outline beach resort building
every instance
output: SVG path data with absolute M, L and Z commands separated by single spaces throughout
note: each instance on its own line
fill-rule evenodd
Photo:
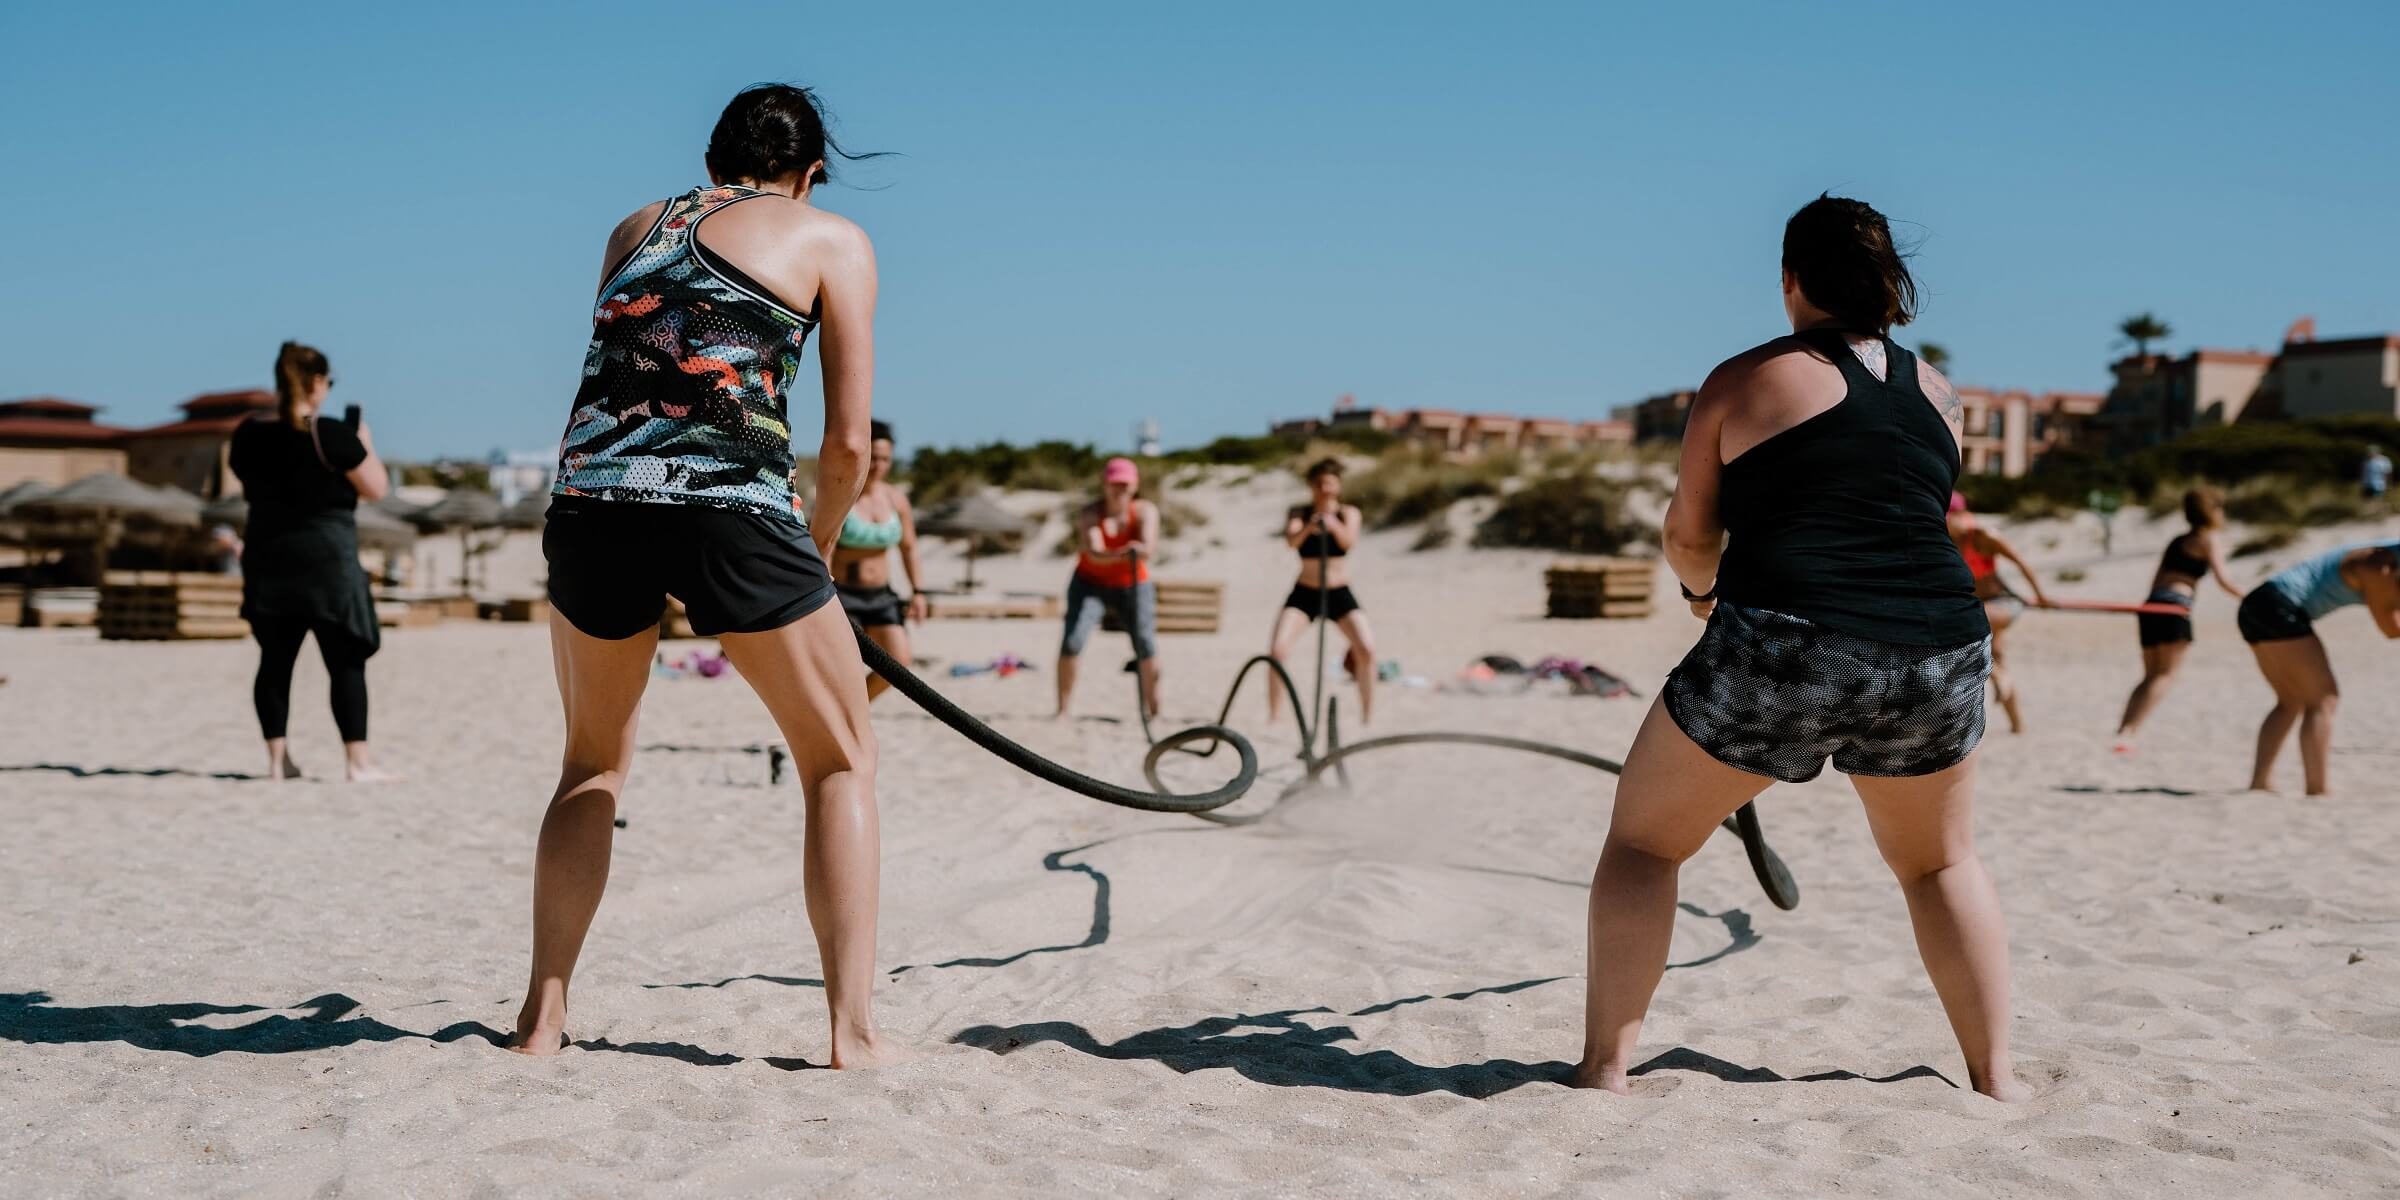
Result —
M 27 482 L 54 488 L 98 472 L 125 473 L 126 453 L 119 441 L 126 431 L 94 421 L 98 408 L 54 397 L 38 397 L 0 402 L 0 491 Z
M 1359 406 L 1351 396 L 1339 397 L 1328 418 L 1299 418 L 1271 423 L 1270 434 L 1280 437 L 1305 437 L 1332 430 L 1373 430 L 1454 453 L 1517 452 L 1535 453 L 1599 444 L 1625 444 L 1634 440 L 1632 424 L 1622 420 L 1577 420 L 1428 408 L 1397 410 Z
M 227 452 L 234 429 L 255 414 L 274 412 L 277 402 L 274 393 L 257 389 L 204 394 L 178 405 L 184 415 L 177 421 L 121 434 L 129 475 L 141 483 L 175 487 L 209 499 L 238 494 L 241 488 L 227 465 Z
M 2161 444 L 2196 428 L 2226 424 L 2360 414 L 2400 416 L 2400 333 L 2323 340 L 2316 337 L 2313 319 L 2303 318 L 2288 329 L 2278 352 L 2200 348 L 2179 357 L 2156 354 L 2131 355 L 2110 365 L 2116 381 L 2094 422 L 2104 443 L 2115 453 Z

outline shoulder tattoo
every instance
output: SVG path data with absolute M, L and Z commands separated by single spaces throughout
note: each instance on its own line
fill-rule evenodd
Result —
M 1943 414 L 1946 420 L 1955 425 L 1963 424 L 1963 407 L 1952 384 L 1939 372 L 1928 369 L 1921 381 L 1927 396 Z

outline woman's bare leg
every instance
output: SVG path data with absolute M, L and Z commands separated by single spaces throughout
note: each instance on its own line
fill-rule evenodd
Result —
M 1341 619 L 1339 624 L 1349 643 L 1348 655 L 1353 665 L 1353 674 L 1359 694 L 1361 724 L 1371 723 L 1374 692 L 1376 683 L 1376 658 L 1375 643 L 1364 611 L 1354 611 Z
M 1691 741 L 1666 713 L 1662 702 L 1654 702 L 1627 756 L 1604 848 L 1596 870 L 1589 904 L 1586 1041 L 1572 1084 L 1623 1093 L 1650 999 L 1664 971 L 1671 940 L 1680 864 L 1699 850 L 1724 818 L 1774 782 L 1719 762 Z
M 2144 677 L 2130 695 L 2118 731 L 2118 750 L 2130 750 L 2141 725 L 2164 697 L 2192 643 L 2179 642 L 2143 648 Z
M 865 631 L 872 641 L 904 666 L 912 663 L 910 638 L 905 624 L 868 627 Z M 892 686 L 879 675 L 868 673 L 866 680 L 866 697 L 871 702 Z
M 2010 989 L 2005 922 L 1996 890 L 1975 851 L 1971 825 L 1974 759 L 1932 775 L 1906 779 L 1854 777 L 1853 783 L 1862 800 L 1878 848 L 1900 884 L 1906 898 L 1920 954 L 1964 1056 L 1974 1090 L 2011 1103 L 2029 1098 L 2032 1092 L 2014 1078 L 2008 1040 Z
M 2325 795 L 2329 790 L 2328 768 L 2334 716 L 2338 706 L 2338 686 L 2322 641 L 2312 633 L 2306 637 L 2255 644 L 2252 651 L 2278 700 L 2261 725 L 2251 785 L 2254 790 L 2270 790 L 2272 767 L 2294 724 L 2299 727 L 2306 795 Z
M 774 632 L 725 635 L 719 639 L 727 656 L 769 709 L 788 743 L 805 799 L 804 895 L 825 978 L 830 1017 L 832 1065 L 837 1068 L 869 1067 L 894 1061 L 906 1055 L 878 1034 L 872 1014 L 879 877 L 879 833 L 874 791 L 877 743 L 868 719 L 863 666 L 849 624 L 837 605 L 829 605 Z
M 1987 617 L 1992 629 L 1990 684 L 1994 698 L 2001 706 L 2009 722 L 2011 734 L 2022 734 L 2024 726 L 2016 689 L 2005 667 L 2004 634 L 2014 621 L 2010 606 L 1986 603 Z
M 1286 662 L 1300 635 L 1307 628 L 1309 617 L 1295 609 L 1286 606 L 1278 608 L 1271 631 L 1269 655 L 1280 664 Z M 1268 720 L 1271 724 L 1279 718 L 1280 708 L 1284 698 L 1279 680 L 1270 677 L 1266 682 Z
M 554 614 L 551 624 L 555 671 L 565 709 L 566 735 L 560 778 L 541 825 L 535 866 L 532 965 L 511 1048 L 525 1054 L 546 1055 L 559 1051 L 565 1028 L 569 981 L 607 882 L 617 806 L 634 753 L 636 717 L 658 638 L 654 629 L 620 641 L 592 638 Z

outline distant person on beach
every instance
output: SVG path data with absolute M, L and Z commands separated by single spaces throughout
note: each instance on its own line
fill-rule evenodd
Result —
M 1806 782 L 1831 763 L 1852 777 L 1878 848 L 1902 887 L 1924 962 L 1963 1052 L 1973 1088 L 2005 1101 L 2029 1096 L 2011 1072 L 2006 932 L 1998 896 L 1974 849 L 1971 822 L 1975 748 L 1982 735 L 1991 632 L 1972 577 L 1948 538 L 1944 510 L 1960 469 L 1961 406 L 1948 380 L 1887 335 L 1913 317 L 1917 291 L 1881 214 L 1860 201 L 1823 196 L 1798 210 L 1783 231 L 1783 299 L 1793 332 L 1731 358 L 1712 371 L 1691 408 L 1663 538 L 1665 556 L 1706 632 L 1670 677 L 1628 752 L 1590 898 L 1586 1045 L 1572 1083 L 1623 1093 L 1673 932 L 1679 870 L 1728 816 L 1777 781 Z
M 1137 498 L 1140 472 L 1131 458 L 1115 457 L 1104 464 L 1101 498 L 1078 512 L 1074 536 L 1079 556 L 1067 589 L 1063 631 L 1057 666 L 1057 716 L 1065 716 L 1076 681 L 1079 657 L 1106 609 L 1113 611 L 1131 638 L 1143 706 L 1151 717 L 1158 716 L 1160 674 L 1156 654 L 1156 597 L 1148 566 L 1159 540 L 1160 515 L 1155 503 Z
M 2244 597 L 2237 615 L 2239 627 L 2275 697 L 2275 705 L 2263 720 L 2258 735 L 2250 789 L 2271 792 L 2273 766 L 2295 725 L 2299 727 L 2306 795 L 2317 796 L 2329 793 L 2327 768 L 2339 690 L 2327 652 L 2313 624 L 2341 607 L 2363 605 L 2386 638 L 2400 638 L 2400 541 L 2345 546 L 2307 559 L 2271 577 Z
M 912 659 L 907 623 L 923 621 L 926 615 L 912 506 L 900 489 L 888 481 L 895 457 L 891 426 L 879 420 L 871 425 L 871 452 L 866 484 L 858 501 L 844 517 L 832 558 L 832 570 L 843 611 L 880 647 L 903 665 Z M 897 549 L 912 592 L 904 601 L 890 585 L 890 552 Z M 866 691 L 871 701 L 891 686 L 881 676 L 869 674 Z
M 635 210 L 609 235 L 580 389 L 575 396 L 543 540 L 553 607 L 552 638 L 567 733 L 560 779 L 542 824 L 535 860 L 532 969 L 511 1044 L 522 1054 L 555 1054 L 566 1041 L 569 981 L 608 877 L 614 821 L 634 754 L 636 721 L 668 596 L 682 600 L 695 634 L 714 637 L 779 725 L 805 795 L 805 844 L 798 863 L 824 974 L 834 1068 L 875 1066 L 899 1055 L 872 1021 L 879 864 L 875 738 L 868 719 L 864 666 L 826 564 L 868 472 L 876 259 L 864 232 L 810 202 L 838 149 L 812 93 L 789 85 L 757 85 L 734 96 L 712 131 L 704 157 L 711 182 Z M 811 524 L 795 514 L 789 401 L 810 333 L 820 332 L 824 410 Z
M 369 579 L 359 560 L 355 512 L 359 499 L 379 500 L 388 493 L 390 479 L 367 428 L 320 414 L 334 377 L 323 352 L 288 341 L 279 349 L 275 369 L 278 409 L 237 425 L 228 445 L 228 462 L 248 502 L 247 537 L 241 541 L 242 613 L 261 649 L 252 695 L 265 744 L 268 781 L 302 776 L 287 747 L 291 677 L 304 640 L 313 634 L 331 682 L 331 704 L 345 752 L 345 780 L 368 783 L 394 778 L 374 765 L 369 750 L 366 662 L 381 646 Z
M 2193 641 L 2191 616 L 2201 579 L 2212 578 L 2228 594 L 2239 600 L 2243 594 L 2228 576 L 2217 535 L 2225 523 L 2220 499 L 2212 489 L 2196 488 L 2186 491 L 2182 505 L 2189 529 L 2167 543 L 2144 603 L 2182 609 L 2179 615 L 2144 613 L 2136 615 L 2144 675 L 2129 697 L 2113 748 L 2120 754 L 2133 753 L 2140 726 L 2163 698 Z
M 1344 661 L 1358 688 L 1362 724 L 1371 720 L 1376 671 L 1375 645 L 1365 615 L 1349 584 L 1348 554 L 1357 542 L 1363 527 L 1363 512 L 1356 506 L 1341 503 L 1343 469 L 1339 460 L 1327 457 L 1309 466 L 1306 477 L 1311 493 L 1310 501 L 1288 513 L 1283 538 L 1300 556 L 1298 579 L 1278 612 L 1271 635 L 1270 654 L 1279 662 L 1287 659 L 1302 633 L 1321 616 L 1339 626 L 1347 644 Z M 1266 689 L 1270 722 L 1278 716 L 1283 695 L 1273 683 Z
M 2381 447 L 2371 446 L 2361 466 L 2360 479 L 2362 494 L 2366 499 L 2381 499 L 2386 495 L 2393 467 L 2390 459 L 2386 457 Z
M 1961 495 L 1953 492 L 1948 503 L 1946 527 L 1973 578 L 1992 633 L 1991 689 L 2008 719 L 2012 733 L 2023 733 L 2024 725 L 2017 692 L 2006 670 L 2004 636 L 2027 609 L 2026 601 L 2006 585 L 1997 568 L 2002 561 L 2013 563 L 2025 580 L 2037 606 L 2049 603 L 2037 575 L 2006 540 L 1980 526 Z

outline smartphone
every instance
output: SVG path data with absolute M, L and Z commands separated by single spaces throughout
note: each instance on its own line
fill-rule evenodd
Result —
M 360 405 L 354 403 L 346 406 L 342 419 L 344 424 L 355 433 L 361 427 L 362 419 L 362 413 Z

